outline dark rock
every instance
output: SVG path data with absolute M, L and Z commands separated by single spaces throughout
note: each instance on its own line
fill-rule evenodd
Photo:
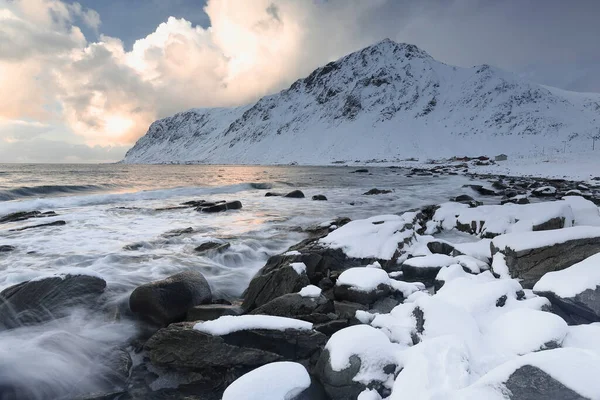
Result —
M 211 304 L 195 306 L 187 310 L 186 317 L 186 321 L 206 321 L 218 319 L 222 316 L 231 316 L 240 315 L 243 313 L 243 309 L 241 307 L 233 305 Z
M 63 277 L 51 277 L 34 281 L 27 281 L 8 288 L 0 293 L 0 330 L 16 328 L 22 325 L 30 325 L 51 320 L 68 315 L 70 307 L 90 307 L 98 301 L 106 286 L 106 282 L 102 278 L 84 275 L 67 275 Z
M 366 305 L 358 303 L 354 303 L 345 301 L 334 301 L 334 305 L 335 313 L 342 319 L 354 319 L 355 317 L 356 311 L 368 311 L 369 307 Z
M 509 247 L 500 249 L 495 246 L 493 241 L 491 245 L 492 255 L 499 252 L 504 254 L 506 264 L 508 267 L 511 277 L 519 279 L 522 286 L 527 289 L 531 289 L 540 278 L 547 272 L 562 270 L 591 256 L 600 252 L 600 237 L 585 238 L 569 240 L 562 243 L 557 243 L 550 246 L 546 246 L 515 251 Z M 576 228 L 565 228 L 568 229 L 578 229 Z
M 317 201 L 327 201 L 327 197 L 319 194 L 320 195 L 316 195 L 312 196 L 312 200 Z
M 442 267 L 433 266 L 429 267 L 416 267 L 406 264 L 402 264 L 402 273 L 403 271 L 402 279 L 406 281 L 413 282 L 417 281 L 422 282 L 434 282 L 437 275 L 442 268 Z
M 541 197 L 545 197 L 556 196 L 557 192 L 556 188 L 550 186 L 546 186 L 544 187 L 538 188 L 533 190 L 532 193 L 533 196 Z
M 516 196 L 517 197 L 513 197 L 501 200 L 501 205 L 508 204 L 506 203 L 521 204 L 530 204 L 530 200 L 526 197 Z
M 593 289 L 588 289 L 581 292 L 572 297 L 564 298 L 552 292 L 534 292 L 538 295 L 548 298 L 552 305 L 552 312 L 562 317 L 569 325 L 586 324 L 600 322 L 600 285 Z
M 165 232 L 162 236 L 166 238 L 176 237 L 179 236 L 191 233 L 195 232 L 194 231 L 192 227 L 187 227 L 189 228 L 176 229 Z
M 3 223 L 16 222 L 26 220 L 32 218 L 40 218 L 56 216 L 58 215 L 53 211 L 42 212 L 36 211 L 23 211 L 21 212 L 17 212 L 13 213 L 0 217 L 0 224 Z
M 276 330 L 244 330 L 220 336 L 214 336 L 193 329 L 194 323 L 188 322 L 172 324 L 158 331 L 147 341 L 145 348 L 150 359 L 154 365 L 178 369 L 207 370 L 227 370 L 233 368 L 255 368 L 271 362 L 288 360 L 300 362 L 309 360 L 322 349 L 327 339 L 322 333 L 311 330 L 299 330 L 289 329 L 284 331 Z
M 288 193 L 283 197 L 290 198 L 304 198 L 305 196 L 303 192 L 299 190 L 295 190 L 293 191 Z
M 50 223 L 28 226 L 20 228 L 12 229 L 9 231 L 22 231 L 37 228 L 45 227 L 58 226 L 62 226 L 66 225 L 66 222 L 62 220 L 58 220 L 60 221 L 55 221 Z
M 203 243 L 195 248 L 194 251 L 198 252 L 199 253 L 204 253 L 210 251 L 221 252 L 226 250 L 230 247 L 230 243 L 224 242 L 209 241 L 204 243 Z
M 265 192 L 265 197 L 274 197 L 283 196 L 283 194 L 274 192 L 267 192 L 266 194 Z
M 192 307 L 203 304 L 210 303 L 212 296 L 210 287 L 202 274 L 195 271 L 185 271 L 162 280 L 148 283 L 135 288 L 130 297 L 129 302 L 131 311 L 148 321 L 154 324 L 161 326 L 184 319 L 188 310 Z
M 329 337 L 336 332 L 351 325 L 348 319 L 337 319 L 326 322 L 314 324 L 314 329 L 324 334 Z
M 372 195 L 387 194 L 393 192 L 390 190 L 382 190 L 375 188 L 374 188 L 362 194 L 365 195 Z
M 376 289 L 367 292 L 355 289 L 351 286 L 343 285 L 336 285 L 334 288 L 334 295 L 336 300 L 345 301 L 363 304 L 370 305 L 387 296 L 391 293 L 391 289 L 389 285 L 380 284 Z
M 451 255 L 455 250 L 453 246 L 447 242 L 438 240 L 436 240 L 427 243 L 427 247 L 432 253 L 436 254 L 440 254 Z
M 548 400 L 590 400 L 579 394 L 566 386 L 542 370 L 534 366 L 528 365 L 524 365 L 511 374 L 505 383 L 506 389 L 511 392 L 509 398 L 512 400 L 537 400 L 541 399 Z
M 9 252 L 14 251 L 16 248 L 14 246 L 6 245 L 0 245 L 0 253 Z
M 368 169 L 357 169 L 357 170 L 350 172 L 353 173 L 367 173 L 369 172 Z
M 481 195 L 488 196 L 493 196 L 497 194 L 496 192 L 490 189 L 484 187 L 480 185 L 465 185 L 462 187 L 468 187 L 472 189 Z
M 234 201 L 230 202 L 222 203 L 209 206 L 201 206 L 196 209 L 202 212 L 208 213 L 212 213 L 225 211 L 230 210 L 237 210 L 242 208 L 242 203 L 239 201 Z
M 371 306 L 370 311 L 376 313 L 383 314 L 387 314 L 391 312 L 393 308 L 394 308 L 401 303 L 397 299 L 390 296 L 391 297 L 385 297 L 378 300 Z
M 334 307 L 333 302 L 322 295 L 316 298 L 303 297 L 296 293 L 290 293 L 276 298 L 261 306 L 251 311 L 250 314 L 257 314 L 278 316 L 301 319 L 306 316 L 317 313 L 326 314 L 334 311 Z
M 449 199 L 452 201 L 461 203 L 465 204 L 474 201 L 474 200 L 472 197 L 465 194 Z

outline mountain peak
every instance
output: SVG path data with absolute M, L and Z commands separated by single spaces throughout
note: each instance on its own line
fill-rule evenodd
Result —
M 382 53 L 390 52 L 399 56 L 404 56 L 410 59 L 415 57 L 420 58 L 432 58 L 427 52 L 421 49 L 417 46 L 412 44 L 406 43 L 402 43 L 396 42 L 388 38 L 386 38 L 380 41 L 357 52 L 357 53 L 370 52 L 378 51 Z

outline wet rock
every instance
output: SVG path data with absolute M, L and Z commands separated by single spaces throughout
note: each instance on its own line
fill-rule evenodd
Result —
M 449 199 L 452 201 L 461 203 L 466 204 L 471 202 L 475 200 L 472 197 L 465 194 Z
M 42 212 L 38 211 L 23 211 L 21 212 L 17 212 L 13 213 L 0 217 L 0 224 L 2 223 L 17 222 L 22 221 L 33 218 L 40 218 L 56 216 L 58 215 L 53 211 Z
M 283 194 L 274 192 L 267 192 L 266 194 L 265 192 L 265 197 L 276 197 L 283 196 Z
M 432 241 L 427 243 L 427 248 L 434 254 L 440 254 L 451 255 L 455 250 L 454 246 L 447 242 L 438 240 L 437 240 Z
M 320 195 L 316 195 L 312 196 L 312 200 L 317 201 L 327 201 L 327 197 L 323 195 L 319 194 Z
M 186 321 L 206 321 L 218 319 L 222 316 L 231 316 L 240 315 L 243 313 L 243 309 L 241 307 L 233 305 L 215 304 L 207 304 L 193 307 L 187 310 L 186 317 Z
M 62 226 L 66 225 L 66 222 L 62 220 L 58 220 L 60 221 L 56 221 L 49 223 L 29 226 L 8 230 L 11 231 L 23 231 L 31 229 L 39 228 L 43 227 Z
M 357 170 L 350 172 L 353 173 L 367 173 L 370 171 L 367 169 L 355 169 Z
M 242 203 L 239 201 L 233 201 L 231 202 L 221 203 L 209 206 L 204 205 L 197 208 L 197 210 L 203 212 L 208 213 L 212 213 L 225 211 L 230 210 L 237 210 L 242 208 Z
M 375 188 L 374 188 L 362 194 L 365 195 L 375 195 L 392 193 L 392 191 L 390 190 L 382 190 Z
M 192 227 L 187 227 L 189 228 L 176 229 L 165 232 L 162 236 L 166 238 L 168 238 L 180 236 L 187 234 L 193 233 L 194 231 Z
M 97 277 L 84 275 L 67 275 L 47 278 L 34 281 L 27 281 L 8 288 L 0 293 L 0 330 L 16 328 L 22 325 L 30 325 L 47 321 L 67 315 L 72 307 L 90 307 L 96 304 L 106 287 L 106 282 L 102 279 Z
M 239 331 L 220 336 L 215 336 L 192 329 L 195 323 L 188 322 L 172 324 L 156 332 L 146 343 L 145 348 L 152 363 L 158 366 L 179 369 L 226 371 L 232 369 L 242 369 L 255 368 L 276 361 L 307 361 L 320 352 L 327 339 L 322 333 L 311 330 L 302 330 L 288 329 L 283 331 L 258 329 Z
M 219 241 L 220 242 L 214 241 L 210 241 L 203 243 L 195 248 L 194 251 L 198 252 L 199 253 L 205 253 L 210 251 L 221 252 L 225 251 L 226 250 L 231 246 L 230 243 Z
M 6 245 L 0 245 L 0 253 L 10 252 L 15 250 L 16 248 L 14 246 Z
M 148 283 L 137 287 L 132 293 L 129 300 L 130 310 L 143 319 L 156 325 L 162 326 L 185 319 L 187 310 L 195 306 L 210 303 L 212 298 L 211 289 L 203 275 L 196 271 L 185 271 L 161 280 Z
M 490 189 L 484 187 L 480 185 L 465 185 L 462 187 L 468 187 L 472 189 L 481 195 L 488 196 L 493 196 L 497 194 L 496 192 Z
M 283 197 L 290 198 L 304 198 L 305 196 L 303 192 L 299 190 L 295 190 L 293 191 L 288 193 Z
M 253 310 L 250 314 L 257 314 L 279 316 L 300 319 L 304 320 L 312 314 L 326 314 L 334 311 L 334 307 L 333 302 L 322 295 L 316 298 L 308 297 L 303 297 L 296 293 L 290 293 L 276 298 L 261 306 Z

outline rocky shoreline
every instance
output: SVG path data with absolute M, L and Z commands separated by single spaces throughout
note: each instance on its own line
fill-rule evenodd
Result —
M 308 238 L 281 254 L 271 257 L 250 283 L 242 298 L 232 302 L 213 297 L 208 281 L 193 269 L 137 287 L 121 305 L 106 304 L 104 293 L 112 288 L 99 276 L 68 274 L 19 283 L 0 292 L 0 330 L 8 330 L 65 316 L 75 304 L 105 315 L 108 324 L 119 319 L 135 320 L 139 331 L 132 341 L 119 347 L 98 344 L 92 357 L 103 366 L 97 393 L 62 392 L 45 393 L 56 399 L 242 399 L 276 399 L 303 400 L 441 398 L 580 399 L 600 398 L 600 387 L 584 372 L 576 379 L 564 371 L 584 365 L 592 371 L 600 371 L 600 346 L 595 338 L 600 329 L 600 272 L 600 210 L 600 184 L 564 180 L 472 175 L 490 184 L 465 186 L 464 194 L 446 203 L 354 221 L 341 217 L 306 232 Z M 243 206 L 237 201 L 217 203 L 190 201 L 180 207 L 195 207 L 200 212 L 234 212 Z M 0 383 L 3 400 L 36 398 L 30 385 Z M 466 173 L 462 165 L 410 170 L 408 176 Z M 90 339 L 56 334 L 45 339 L 60 354 L 62 347 Z M 46 216 L 33 213 L 4 218 L 14 220 Z M 489 199 L 485 205 L 471 197 L 472 191 Z M 217 251 L 225 243 L 216 243 L 198 251 Z M 364 195 L 386 194 L 390 188 L 373 189 Z M 301 199 L 305 194 L 295 190 L 286 197 Z M 324 195 L 315 195 L 312 200 L 324 200 Z

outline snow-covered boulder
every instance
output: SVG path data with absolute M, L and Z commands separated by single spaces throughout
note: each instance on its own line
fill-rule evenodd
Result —
M 357 325 L 337 331 L 328 341 L 320 357 L 316 367 L 316 375 L 324 386 L 328 394 L 333 400 L 354 399 L 367 388 L 374 389 L 381 393 L 389 393 L 397 366 L 396 351 L 396 345 L 392 344 L 384 333 L 379 330 L 367 325 Z
M 595 254 L 600 252 L 600 227 L 577 226 L 569 228 L 539 232 L 526 232 L 506 234 L 494 238 L 491 245 L 495 259 L 492 266 L 495 272 L 501 275 L 506 272 L 514 278 L 521 279 L 521 283 L 524 288 L 532 288 L 541 277 L 548 272 L 561 270 L 571 266 Z M 498 252 L 503 256 L 501 261 L 495 256 Z M 498 268 L 506 268 L 507 271 L 499 271 Z
M 533 287 L 534 292 L 549 299 L 553 306 L 553 311 L 560 315 L 572 324 L 596 322 L 600 321 L 600 252 L 565 269 L 545 274 Z
M 429 281 L 433 280 L 438 273 L 443 268 L 458 263 L 454 257 L 442 254 L 433 254 L 431 255 L 409 258 L 402 265 L 403 277 L 408 280 L 420 280 Z
M 560 347 L 568 331 L 567 323 L 557 315 L 547 312 L 524 308 L 519 308 L 507 312 L 495 319 L 487 328 L 486 338 L 489 342 L 490 346 L 502 353 L 508 355 L 523 355 L 535 351 Z
M 389 276 L 384 270 L 376 268 L 360 267 L 355 267 L 342 272 L 338 278 L 334 290 L 334 295 L 337 300 L 354 302 L 364 304 L 372 304 L 390 294 L 392 290 Z
M 600 369 L 600 355 L 580 349 L 562 348 L 531 353 L 524 356 L 515 358 L 495 368 L 471 385 L 446 398 L 454 400 L 474 400 L 478 399 L 495 400 L 533 400 L 537 399 L 552 400 L 561 400 L 570 399 L 577 400 L 596 399 L 600 398 L 600 381 L 597 376 Z
M 146 343 L 145 348 L 152 363 L 159 366 L 182 370 L 218 370 L 223 372 L 232 368 L 255 368 L 271 362 L 280 361 L 307 361 L 316 353 L 320 351 L 327 339 L 323 334 L 312 329 L 313 325 L 304 321 L 281 317 L 261 315 L 245 315 L 243 316 L 225 316 L 215 320 L 198 323 L 175 323 L 156 332 Z
M 227 388 L 223 394 L 222 400 L 325 400 L 326 398 L 322 388 L 316 382 L 312 382 L 310 376 L 304 367 L 300 364 L 292 362 L 275 362 L 263 366 L 253 370 L 240 377 L 229 386 Z

